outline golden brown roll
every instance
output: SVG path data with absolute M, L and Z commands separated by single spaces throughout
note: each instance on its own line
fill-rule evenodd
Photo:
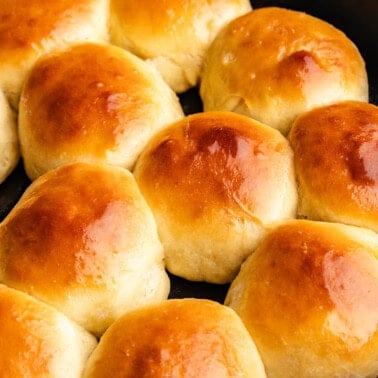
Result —
M 149 139 L 160 129 L 184 116 L 182 108 L 176 95 L 168 86 L 157 72 L 140 59 L 125 50 L 114 46 L 89 43 L 75 46 L 64 51 L 51 54 L 38 61 L 27 80 L 20 101 L 19 130 L 21 147 L 26 173 L 32 179 L 55 167 L 76 161 L 104 163 L 131 168 L 139 154 Z
M 294 152 L 294 159 L 300 196 L 298 210 L 299 216 L 311 219 L 344 223 L 371 228 L 377 232 L 378 226 L 378 107 L 372 104 L 360 102 L 343 102 L 337 104 L 321 107 L 299 116 L 294 123 L 289 136 Z
M 296 116 L 315 107 L 344 100 L 368 101 L 368 82 L 364 61 L 355 45 L 344 33 L 324 21 L 304 13 L 275 7 L 268 7 L 255 10 L 230 22 L 218 35 L 207 53 L 202 74 L 200 92 L 205 110 L 229 110 L 248 115 L 286 134 Z
M 107 27 L 108 15 L 108 0 L 67 0 L 51 1 L 47 4 L 45 0 L 0 0 L 0 84 L 13 106 L 17 109 L 19 97 L 24 80 L 30 69 L 36 60 L 45 53 L 71 45 L 75 43 L 87 41 L 108 41 L 108 31 Z
M 156 219 L 159 233 L 165 252 L 167 269 L 172 273 L 190 280 L 222 283 L 232 281 L 242 262 L 250 253 L 264 234 L 275 222 L 295 216 L 297 195 L 291 149 L 287 140 L 276 130 L 244 116 L 229 112 L 207 112 L 191 115 L 176 123 L 153 138 L 138 160 L 134 172 L 135 177 Z
M 55 309 L 19 291 L 0 285 L 0 369 L 2 377 L 23 378 L 38 378 L 43 377 L 66 378 L 78 378 L 82 376 L 85 365 L 89 356 L 97 344 L 95 337 L 74 323 Z
M 91 356 L 84 374 L 85 378 L 116 377 L 133 378 L 142 376 L 146 378 L 170 377 L 233 378 L 237 377 L 252 378 L 260 378 L 265 377 L 264 368 L 259 355 L 253 342 L 241 320 L 234 311 L 218 303 L 202 299 L 176 299 L 163 302 L 128 313 L 114 323 L 103 336 L 98 346 Z
M 88 330 L 99 335 L 120 315 L 141 305 L 166 299 L 169 291 L 169 280 L 163 266 L 163 250 L 158 237 L 154 219 L 130 172 L 122 168 L 82 163 L 76 163 L 60 167 L 47 173 L 32 183 L 9 214 L 0 225 L 0 281 L 10 286 L 26 292 L 54 306 Z
M 112 42 L 131 51 L 142 58 L 147 60 L 159 70 L 169 85 L 177 92 L 183 92 L 197 84 L 205 53 L 209 45 L 221 28 L 231 20 L 251 10 L 251 6 L 249 0 L 214 0 L 210 1 L 200 0 L 191 1 L 177 0 L 156 1 L 152 0 L 110 0 L 110 34 Z
M 19 149 L 17 125 L 16 118 L 7 101 L 2 91 L 0 89 L 0 184 L 4 181 L 16 166 L 19 160 Z
M 378 236 L 370 230 L 341 224 L 300 220 L 287 222 L 274 229 L 263 241 L 242 267 L 241 271 L 230 287 L 225 303 L 233 308 L 239 314 L 254 340 L 259 351 L 269 377 L 376 377 L 378 373 Z

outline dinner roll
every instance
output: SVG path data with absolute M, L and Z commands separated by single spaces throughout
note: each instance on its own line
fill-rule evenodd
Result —
M 120 315 L 141 305 L 166 299 L 169 292 L 169 280 L 163 266 L 163 250 L 158 237 L 154 219 L 139 190 L 131 173 L 123 168 L 82 163 L 74 163 L 50 171 L 32 183 L 15 206 L 0 225 L 0 281 L 10 286 L 26 292 L 52 305 L 94 334 L 99 335 Z
M 0 89 L 0 184 L 4 181 L 16 166 L 19 160 L 19 154 L 18 135 L 16 118 L 7 101 L 2 91 Z
M 0 285 L 0 369 L 2 377 L 21 378 L 38 378 L 43 377 L 66 378 L 81 378 L 87 360 L 97 343 L 95 337 L 74 323 L 55 309 L 19 291 Z
M 140 59 L 123 49 L 114 46 L 89 43 L 74 46 L 64 51 L 51 54 L 38 61 L 28 78 L 21 96 L 20 105 L 19 128 L 21 148 L 26 172 L 32 180 L 47 171 L 61 165 L 77 161 L 104 163 L 131 168 L 150 137 L 167 124 L 183 118 L 184 114 L 176 94 L 172 91 L 157 72 Z
M 300 196 L 298 212 L 300 216 L 312 219 L 338 222 L 367 227 L 378 232 L 378 107 L 372 104 L 360 102 L 344 102 L 337 104 L 321 107 L 306 113 L 297 118 L 290 133 L 290 140 L 293 147 L 295 165 L 298 181 Z
M 378 373 L 378 236 L 370 230 L 341 224 L 300 220 L 286 222 L 273 230 L 263 241 L 242 267 L 239 274 L 230 287 L 225 303 L 235 309 L 244 322 L 257 346 L 269 377 L 376 377 Z
M 235 378 L 240 377 L 260 378 L 265 377 L 264 368 L 259 355 L 253 342 L 241 320 L 234 311 L 216 302 L 202 299 L 174 299 L 146 307 L 127 314 L 115 322 L 106 332 L 91 357 L 85 371 L 84 378 L 117 377 L 131 378 L 144 376 L 144 378 L 167 377 Z
M 364 61 L 356 47 L 348 37 L 339 30 L 324 21 L 304 13 L 275 7 L 267 7 L 255 10 L 230 22 L 218 35 L 210 47 L 205 60 L 201 81 L 200 94 L 203 101 L 205 110 L 229 110 L 245 114 L 281 131 L 286 134 L 297 115 L 318 106 L 345 100 L 368 101 L 368 82 Z
M 242 263 L 264 234 L 275 222 L 295 216 L 297 195 L 291 149 L 286 139 L 276 130 L 244 116 L 229 112 L 206 112 L 191 115 L 179 121 L 153 138 L 139 158 L 134 173 L 141 190 L 153 212 L 157 222 L 159 235 L 164 246 L 167 268 L 172 273 L 190 280 L 223 283 L 231 281 Z
M 113 43 L 129 50 L 142 58 L 147 60 L 158 69 L 172 89 L 177 92 L 183 92 L 197 84 L 199 77 L 204 55 L 208 47 L 220 29 L 231 20 L 251 10 L 251 3 L 247 0 L 214 0 L 210 1 L 200 0 L 189 1 L 183 0 L 168 0 L 164 1 L 144 0 L 110 0 L 110 36 Z
M 108 0 L 69 0 L 51 1 L 47 3 L 43 0 L 0 0 L 0 84 L 13 106 L 17 109 L 19 97 L 24 80 L 30 69 L 38 57 L 55 49 L 64 47 L 82 41 L 108 41 L 108 31 L 107 27 L 108 17 Z

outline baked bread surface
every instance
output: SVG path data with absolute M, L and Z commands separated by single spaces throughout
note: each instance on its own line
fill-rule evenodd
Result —
M 175 92 L 181 93 L 198 84 L 204 56 L 208 47 L 222 27 L 236 17 L 246 13 L 251 10 L 250 0 L 213 0 L 209 1 L 201 0 L 192 1 L 180 0 L 166 0 L 162 1 L 146 0 L 110 0 L 110 34 L 112 43 L 127 49 L 146 60 L 157 68 L 167 82 Z
M 224 283 L 233 279 L 243 260 L 251 253 L 267 230 L 274 226 L 275 222 L 294 217 L 296 213 L 297 194 L 291 148 L 285 138 L 276 130 L 244 116 L 229 112 L 206 112 L 191 115 L 177 122 L 153 138 L 138 160 L 134 172 L 137 181 L 157 221 L 158 229 L 165 251 L 167 268 L 173 273 L 190 280 Z
M 32 378 L 48 377 L 65 378 L 81 378 L 88 358 L 93 351 L 97 344 L 95 337 L 70 320 L 57 310 L 24 293 L 1 284 L 0 289 L 0 369 L 2 377 L 23 378 L 27 377 Z
M 108 41 L 108 0 L 68 0 L 50 1 L 47 5 L 45 0 L 11 0 L 0 0 L 0 84 L 13 107 L 17 109 L 20 93 L 25 79 L 36 60 L 43 55 L 57 49 L 64 48 L 76 43 L 88 41 L 99 42 Z
M 272 231 L 248 259 L 233 282 L 227 295 L 225 303 L 230 306 L 239 314 L 254 340 L 259 351 L 269 377 L 375 377 L 378 373 L 377 351 L 378 347 L 378 237 L 371 230 L 334 223 L 294 220 L 283 223 Z
M 297 118 L 290 133 L 289 137 L 294 153 L 294 160 L 300 196 L 299 197 L 298 216 L 313 219 L 345 223 L 370 228 L 378 232 L 378 170 L 377 166 L 378 158 L 378 107 L 372 104 L 360 102 L 343 102 L 337 104 L 321 107 L 303 114 Z
M 115 378 L 120 377 L 166 377 L 179 378 L 183 377 L 224 378 L 244 377 L 265 378 L 265 372 L 259 355 L 253 342 L 241 320 L 234 311 L 218 303 L 202 299 L 190 298 L 169 300 L 128 313 L 114 323 L 103 336 L 98 346 L 90 358 L 84 376 L 90 378 L 110 376 Z
M 54 306 L 89 331 L 99 335 L 119 316 L 128 310 L 143 304 L 166 299 L 169 292 L 169 280 L 164 268 L 162 247 L 158 237 L 154 218 L 130 172 L 122 168 L 82 163 L 77 163 L 61 167 L 47 173 L 31 184 L 16 205 L 0 225 L 0 278 L 1 282 L 30 294 Z
M 84 161 L 94 163 L 103 163 L 130 168 L 151 137 L 166 125 L 178 120 L 184 116 L 181 106 L 177 97 L 156 71 L 134 55 L 116 46 L 89 43 L 77 45 L 41 58 L 34 67 L 24 87 L 20 101 L 19 124 L 20 143 L 26 172 L 30 178 L 34 179 L 43 173 L 58 166 L 77 161 Z
M 207 52 L 201 77 L 200 92 L 205 110 L 230 110 L 249 116 L 279 130 L 286 135 L 295 117 L 302 113 L 315 107 L 346 100 L 368 101 L 368 83 L 365 63 L 356 46 L 344 33 L 325 21 L 305 13 L 276 7 L 266 7 L 254 10 L 231 21 L 217 36 Z

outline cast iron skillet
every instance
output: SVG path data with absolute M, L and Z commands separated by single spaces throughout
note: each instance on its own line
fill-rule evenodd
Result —
M 378 14 L 378 0 L 319 0 L 312 2 L 307 2 L 299 0 L 252 0 L 253 9 L 266 6 L 278 6 L 303 11 L 328 21 L 346 33 L 358 47 L 365 60 L 369 77 L 370 102 L 378 105 L 378 58 L 376 54 L 378 43 L 378 24 L 375 19 Z M 190 282 L 171 275 L 171 287 L 170 298 L 196 297 L 207 298 L 222 302 L 228 289 L 228 285 L 217 285 L 198 282 Z M 4 218 L 17 201 L 30 182 L 26 176 L 21 161 L 14 171 L 0 187 L 0 221 Z M 180 100 L 186 114 L 194 113 L 202 111 L 202 105 L 196 88 L 180 95 Z

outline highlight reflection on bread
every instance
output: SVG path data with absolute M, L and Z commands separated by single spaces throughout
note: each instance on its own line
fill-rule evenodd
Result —
M 77 325 L 55 309 L 19 291 L 0 284 L 0 369 L 2 377 L 23 378 L 28 377 L 81 378 L 88 358 L 97 344 L 95 337 Z
M 191 280 L 223 283 L 232 280 L 244 259 L 248 256 L 264 234 L 275 222 L 295 216 L 297 196 L 291 149 L 286 139 L 277 131 L 247 117 L 229 112 L 207 112 L 192 115 L 174 124 L 153 138 L 138 160 L 134 172 L 137 181 L 156 218 L 159 232 L 165 251 L 167 268 L 172 273 Z
M 108 40 L 108 30 L 107 26 L 108 14 L 108 0 L 67 0 L 51 1 L 47 3 L 43 0 L 0 0 L 0 85 L 14 108 L 18 108 L 18 101 L 24 80 L 36 60 L 43 55 L 57 49 L 65 48 L 75 43 L 88 41 L 99 42 L 104 42 Z
M 147 60 L 158 69 L 166 81 L 175 92 L 183 92 L 198 83 L 204 55 L 209 45 L 222 27 L 234 18 L 251 10 L 250 0 L 214 0 L 210 1 L 202 0 L 191 1 L 181 0 L 167 0 L 163 1 L 147 0 L 110 0 L 110 35 L 112 43 L 127 49 L 131 51 L 142 58 Z
M 104 334 L 97 348 L 91 356 L 84 375 L 85 378 L 106 377 L 137 377 L 142 376 L 146 378 L 169 377 L 232 378 L 238 377 L 251 378 L 265 378 L 265 372 L 259 355 L 253 342 L 241 320 L 234 311 L 218 303 L 202 299 L 175 299 L 148 306 L 129 313 L 116 321 Z
M 19 150 L 18 135 L 16 117 L 2 91 L 0 89 L 0 184 L 6 179 L 16 166 L 19 160 Z
M 344 102 L 322 107 L 300 115 L 294 123 L 289 136 L 293 151 L 300 196 L 298 211 L 299 216 L 313 219 L 345 223 L 370 228 L 377 232 L 378 228 L 378 107 L 372 104 L 360 102 Z
M 368 86 L 367 75 L 364 61 L 355 45 L 344 33 L 324 21 L 304 13 L 280 8 L 268 7 L 255 10 L 230 22 L 217 36 L 207 52 L 202 73 L 200 91 L 205 110 L 230 110 L 247 115 L 281 131 L 286 135 L 296 115 L 315 107 L 344 100 L 368 101 Z
M 31 184 L 13 209 L 0 225 L 0 278 L 1 282 L 30 294 L 54 306 L 89 331 L 99 335 L 121 314 L 140 305 L 165 299 L 169 291 L 169 280 L 164 268 L 162 247 L 158 237 L 154 219 L 139 190 L 131 173 L 122 168 L 81 163 L 60 167 L 45 174 Z
M 26 172 L 32 180 L 47 171 L 61 165 L 78 161 L 97 163 L 105 163 L 130 168 L 150 138 L 160 129 L 184 116 L 181 106 L 175 94 L 162 79 L 159 74 L 143 61 L 122 49 L 114 46 L 89 43 L 77 45 L 66 50 L 45 56 L 34 67 L 24 87 L 20 101 L 19 122 L 20 144 Z
M 366 229 L 334 223 L 295 220 L 286 222 L 273 230 L 262 242 L 256 250 L 247 260 L 228 292 L 225 303 L 233 308 L 239 314 L 255 342 L 266 368 L 267 377 L 288 377 L 374 377 L 378 375 L 378 235 Z

